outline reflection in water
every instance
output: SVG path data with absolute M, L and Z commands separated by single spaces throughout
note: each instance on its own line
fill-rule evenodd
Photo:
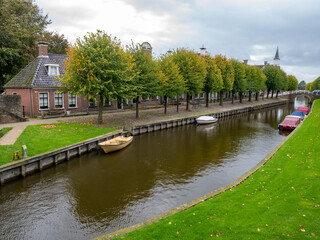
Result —
M 285 106 L 280 108 L 271 109 L 223 120 L 213 125 L 201 126 L 190 125 L 147 134 L 134 137 L 133 143 L 123 150 L 106 155 L 101 151 L 92 152 L 73 160 L 15 182 L 10 183 L 0 188 L 0 207 L 1 215 L 0 236 L 9 239 L 87 239 L 111 232 L 146 220 L 230 183 L 254 166 L 276 146 L 285 137 L 278 134 L 277 125 L 283 117 L 293 111 L 293 106 Z

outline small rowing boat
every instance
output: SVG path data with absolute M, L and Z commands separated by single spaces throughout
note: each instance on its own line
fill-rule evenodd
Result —
M 201 116 L 197 118 L 196 119 L 196 123 L 201 125 L 204 124 L 209 124 L 214 123 L 218 121 L 218 119 L 213 117 L 214 116 Z
M 115 138 L 99 143 L 99 145 L 103 150 L 106 154 L 107 153 L 120 150 L 124 148 L 130 144 L 133 140 L 133 136 L 126 137 L 120 136 Z

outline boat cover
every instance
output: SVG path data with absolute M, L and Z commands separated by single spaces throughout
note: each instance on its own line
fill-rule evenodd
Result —
M 280 123 L 279 127 L 283 129 L 293 129 L 297 127 L 300 123 L 300 118 L 292 117 L 288 116 L 283 120 L 284 121 Z
M 302 111 L 306 114 L 310 113 L 309 112 L 309 108 L 307 107 L 298 107 L 297 111 Z
M 305 118 L 305 113 L 302 111 L 294 111 L 294 112 L 289 115 L 292 116 L 298 116 L 303 118 L 304 116 Z

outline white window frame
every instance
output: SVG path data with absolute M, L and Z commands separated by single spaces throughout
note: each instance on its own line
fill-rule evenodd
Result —
M 64 109 L 64 94 L 63 93 L 55 92 L 54 95 L 54 108 L 57 109 Z M 61 95 L 62 101 L 62 107 L 56 107 L 56 95 Z
M 60 75 L 59 68 L 59 64 L 45 64 L 45 68 L 46 66 L 48 70 L 48 76 L 58 76 Z M 58 74 L 53 74 L 52 72 L 52 68 L 56 68 L 57 69 L 56 73 Z
M 39 102 L 39 110 L 49 110 L 50 104 L 49 92 L 39 92 L 38 94 L 39 100 L 38 98 Z M 40 94 L 47 94 L 47 108 L 41 108 L 40 98 Z
M 77 95 L 71 95 L 69 92 L 68 97 L 68 108 L 73 108 L 71 109 L 77 108 Z M 75 106 L 73 107 L 70 106 L 70 100 L 72 96 L 75 96 Z

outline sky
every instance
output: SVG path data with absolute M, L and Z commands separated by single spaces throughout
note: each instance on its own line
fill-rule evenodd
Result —
M 45 0 L 34 0 L 52 22 L 47 29 L 63 34 L 73 45 L 78 38 L 82 39 L 88 32 L 94 32 L 98 29 L 118 38 L 124 44 L 150 42 L 155 57 L 165 53 L 170 49 L 185 48 L 199 52 L 199 48 L 204 46 L 210 55 L 222 54 L 229 58 L 234 58 L 240 61 L 247 59 L 250 65 L 261 65 L 266 61 L 273 65 L 277 47 L 279 47 L 280 63 L 281 68 L 288 74 L 296 76 L 299 81 L 311 82 L 320 76 L 320 0 L 200 0 L 61 0 L 50 1 Z

